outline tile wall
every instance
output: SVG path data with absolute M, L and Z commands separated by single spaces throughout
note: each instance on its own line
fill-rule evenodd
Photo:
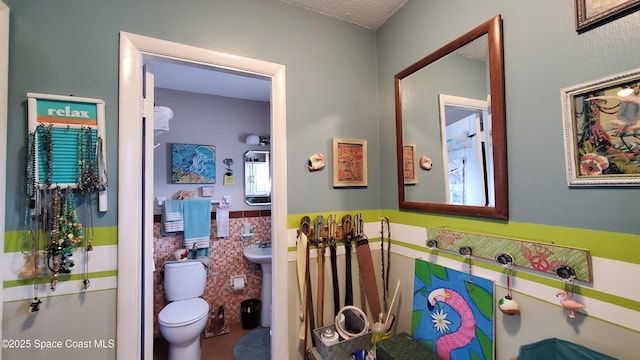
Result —
M 249 222 L 254 229 L 254 239 L 271 239 L 271 220 L 270 211 L 244 211 L 230 212 L 229 232 L 230 236 L 223 238 L 215 238 L 217 231 L 215 217 L 215 213 L 212 214 L 210 248 L 210 270 L 203 297 L 210 305 L 211 311 L 217 311 L 219 306 L 224 306 L 225 312 L 225 322 L 231 324 L 241 322 L 241 313 L 240 304 L 243 300 L 260 297 L 262 279 L 260 265 L 251 263 L 244 258 L 240 237 L 244 222 Z M 156 269 L 153 276 L 154 282 L 154 337 L 160 336 L 159 327 L 157 317 L 160 311 L 167 303 L 164 294 L 164 289 L 160 272 L 164 262 L 175 260 L 174 252 L 182 247 L 182 233 L 163 235 L 160 231 L 160 219 L 158 215 L 154 222 L 154 258 Z M 245 274 L 247 278 L 247 284 L 242 292 L 234 293 L 231 289 L 230 280 L 232 276 Z

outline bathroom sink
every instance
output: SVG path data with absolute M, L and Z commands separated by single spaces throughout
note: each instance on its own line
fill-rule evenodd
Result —
M 271 267 L 272 257 L 272 247 L 261 247 L 256 244 L 252 244 L 244 249 L 244 255 L 249 261 L 260 265 L 262 272 L 261 300 L 262 306 L 261 304 L 260 325 L 267 328 L 271 326 L 272 282 L 272 271 Z
M 244 255 L 250 262 L 258 264 L 270 264 L 272 257 L 272 247 L 260 247 L 254 244 L 251 245 L 244 249 Z

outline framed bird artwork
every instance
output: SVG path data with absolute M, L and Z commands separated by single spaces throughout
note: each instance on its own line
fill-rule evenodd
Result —
M 565 154 L 568 186 L 572 187 L 585 186 L 638 186 L 640 182 L 640 68 L 566 88 L 561 91 L 562 99 Z

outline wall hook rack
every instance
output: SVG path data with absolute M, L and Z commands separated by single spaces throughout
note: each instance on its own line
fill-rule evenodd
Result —
M 462 246 L 458 249 L 460 254 L 461 255 L 466 258 L 467 258 L 471 257 L 472 253 L 472 248 L 469 246 Z
M 586 282 L 593 282 L 589 250 L 540 242 L 506 238 L 451 230 L 447 229 L 427 228 L 427 248 L 432 251 L 436 249 L 445 252 L 465 256 L 471 256 L 471 252 L 467 255 L 460 252 L 464 248 L 473 249 L 472 255 L 474 260 L 483 260 L 509 268 L 522 268 L 546 274 L 550 276 L 558 276 L 558 270 L 569 282 L 573 279 Z M 559 269 L 561 265 L 569 266 L 571 270 Z
M 510 255 L 506 253 L 500 253 L 498 254 L 497 254 L 495 259 L 498 264 L 499 265 L 503 267 L 511 267 L 513 264 L 513 257 Z
M 557 268 L 556 268 L 555 272 L 558 279 L 568 282 L 572 281 L 576 278 L 576 274 L 574 269 L 571 267 L 567 265 L 562 265 Z

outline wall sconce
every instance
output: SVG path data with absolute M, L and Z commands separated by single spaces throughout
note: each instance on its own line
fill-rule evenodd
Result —
M 253 134 L 246 136 L 245 143 L 248 145 L 254 145 L 265 146 L 270 145 L 270 137 L 268 136 L 260 136 Z
M 245 143 L 248 145 L 259 145 L 260 141 L 260 140 L 259 136 L 253 134 L 246 136 Z

